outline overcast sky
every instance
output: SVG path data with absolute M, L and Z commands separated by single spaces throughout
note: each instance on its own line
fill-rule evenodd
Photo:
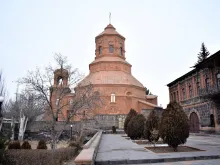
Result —
M 16 83 L 12 83 L 20 77 L 25 76 L 28 70 L 34 70 L 36 66 L 43 67 L 53 60 L 53 56 L 55 52 L 60 53 L 68 57 L 73 66 L 85 74 L 89 73 L 89 63 L 93 61 L 95 56 L 95 36 L 102 32 L 109 22 L 109 12 L 112 12 L 112 23 L 116 30 L 126 38 L 125 46 L 126 52 L 126 59 L 132 66 L 132 74 L 145 86 L 150 89 L 153 94 L 158 95 L 158 104 L 162 104 L 164 108 L 168 104 L 169 98 L 167 84 L 177 78 L 189 71 L 191 66 L 196 62 L 199 50 L 203 41 L 212 55 L 214 53 L 220 49 L 220 0 L 126 0 L 113 0 L 109 1 L 103 0 L 6 0 L 0 0 L 0 69 L 2 69 L 6 80 L 9 96 L 13 97 L 16 90 Z

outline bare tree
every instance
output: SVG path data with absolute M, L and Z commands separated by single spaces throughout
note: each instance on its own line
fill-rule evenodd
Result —
M 5 82 L 3 77 L 3 73 L 4 72 L 0 71 L 0 96 L 4 98 L 5 100 L 6 93 L 6 89 Z M 1 105 L 0 110 L 0 133 L 1 131 L 3 118 L 2 111 L 4 108 L 4 104 L 1 104 L 0 107 Z
M 36 119 L 39 115 L 43 114 L 45 109 L 45 105 L 44 100 L 41 99 L 41 97 L 33 92 L 28 91 L 30 90 L 25 90 L 21 93 L 17 93 L 16 96 L 16 100 L 14 101 L 10 100 L 7 108 L 6 111 L 5 115 L 12 119 L 12 139 L 14 139 L 14 124 L 15 120 L 19 121 L 19 134 L 18 138 L 19 140 L 23 140 L 24 135 L 28 121 L 30 123 Z
M 66 125 L 73 118 L 78 116 L 80 118 L 85 114 L 92 114 L 92 112 L 97 106 L 101 105 L 101 100 L 99 96 L 99 92 L 95 91 L 92 85 L 84 86 L 76 86 L 82 79 L 83 75 L 79 73 L 77 69 L 73 69 L 71 65 L 68 64 L 67 58 L 59 54 L 55 54 L 54 58 L 56 63 L 55 68 L 50 65 L 43 70 L 41 70 L 38 68 L 34 71 L 30 71 L 26 77 L 22 78 L 19 82 L 25 85 L 27 90 L 34 91 L 43 100 L 47 106 L 46 110 L 47 116 L 51 122 L 50 130 L 51 130 L 52 149 L 56 149 L 56 142 L 62 132 L 58 132 L 54 129 L 57 123 L 59 117 Z M 71 102 L 68 101 L 67 96 L 71 94 L 71 88 L 77 87 Z M 65 112 L 68 110 L 68 113 Z
M 1 70 L 0 73 L 0 96 L 5 96 L 6 94 L 6 90 L 5 81 L 3 76 L 3 72 Z

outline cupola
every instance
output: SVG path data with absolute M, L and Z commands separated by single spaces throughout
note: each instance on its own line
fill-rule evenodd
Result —
M 96 36 L 95 40 L 96 44 L 96 48 L 95 55 L 96 53 L 96 58 L 106 57 L 107 56 L 116 57 L 120 57 L 124 59 L 125 59 L 125 46 L 124 41 L 125 43 L 125 38 L 120 34 L 117 32 L 113 25 L 109 24 L 104 30 L 102 33 L 97 36 Z

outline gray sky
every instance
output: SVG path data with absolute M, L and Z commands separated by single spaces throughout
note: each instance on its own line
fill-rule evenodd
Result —
M 89 73 L 89 63 L 93 61 L 95 56 L 95 36 L 102 32 L 108 23 L 109 12 L 112 12 L 112 23 L 118 32 L 122 34 L 126 39 L 125 45 L 127 61 L 132 64 L 132 74 L 145 86 L 154 94 L 158 95 L 158 104 L 162 104 L 164 108 L 169 100 L 167 84 L 182 75 L 189 71 L 191 66 L 196 62 L 199 50 L 203 41 L 212 55 L 214 53 L 220 49 L 220 0 L 158 0 L 113 0 L 109 1 L 101 0 L 9 0 L 0 0 L 0 20 L 1 24 L 0 29 L 0 67 L 4 73 L 10 97 L 13 97 L 16 90 L 16 84 L 12 82 L 16 80 L 20 77 L 25 76 L 28 70 L 34 70 L 36 66 L 43 67 L 53 60 L 53 56 L 55 52 L 60 53 L 68 57 L 73 66 L 85 74 Z

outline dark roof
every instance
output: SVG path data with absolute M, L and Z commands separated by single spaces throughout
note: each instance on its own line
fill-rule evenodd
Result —
M 169 87 L 173 85 L 179 81 L 191 75 L 196 72 L 196 69 L 194 69 L 188 72 L 182 76 L 176 79 L 168 84 L 166 85 Z
M 220 55 L 220 50 L 218 51 L 217 52 L 210 56 L 206 59 L 198 64 L 192 67 L 195 69 L 192 70 L 180 77 L 168 84 L 166 85 L 169 87 L 173 85 L 179 81 L 180 81 L 185 78 L 191 75 L 197 71 L 200 67 L 202 65 L 215 58 L 219 55 Z
M 194 68 L 198 68 L 211 60 L 214 59 L 219 55 L 220 55 L 220 50 L 218 51 L 212 55 L 210 56 L 209 57 L 198 64 L 197 63 L 194 67 L 193 65 Z

